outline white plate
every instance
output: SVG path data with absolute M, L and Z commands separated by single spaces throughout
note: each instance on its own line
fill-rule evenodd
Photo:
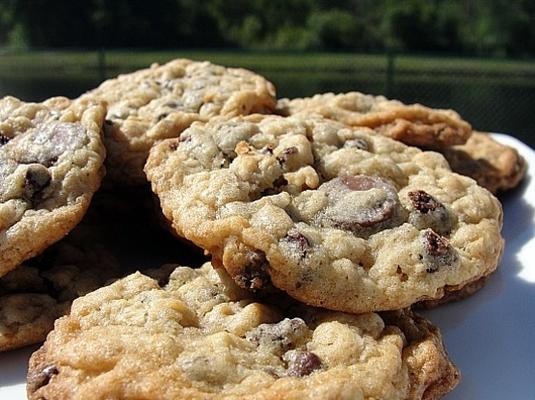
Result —
M 506 240 L 505 252 L 499 269 L 480 292 L 463 301 L 447 305 L 424 314 L 440 327 L 450 356 L 462 373 L 461 384 L 446 398 L 450 400 L 483 399 L 488 400 L 499 399 L 522 400 L 535 398 L 535 181 L 535 152 L 523 143 L 507 135 L 495 134 L 498 140 L 514 147 L 527 159 L 529 166 L 528 175 L 522 186 L 504 198 L 505 219 L 503 233 Z M 19 400 L 25 399 L 25 380 L 28 357 L 37 347 L 0 354 L 0 399 Z

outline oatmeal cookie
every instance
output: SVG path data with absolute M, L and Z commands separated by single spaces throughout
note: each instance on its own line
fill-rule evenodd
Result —
M 525 175 L 527 168 L 527 164 L 523 157 L 512 147 L 499 143 L 487 134 L 475 131 L 465 144 L 442 149 L 441 152 L 449 162 L 452 170 L 463 175 L 469 176 L 476 180 L 480 185 L 495 193 L 512 189 L 518 185 Z
M 150 200 L 152 192 L 131 188 L 111 192 L 99 190 L 94 196 L 89 209 L 81 223 L 63 239 L 45 250 L 41 255 L 26 261 L 14 270 L 0 278 L 0 352 L 44 341 L 48 333 L 53 327 L 54 320 L 68 313 L 72 300 L 105 285 L 111 280 L 116 279 L 138 270 L 141 265 L 152 268 L 173 260 L 188 263 L 200 264 L 204 259 L 191 251 L 187 251 L 157 226 L 156 221 L 152 221 L 144 202 Z M 142 270 L 153 277 L 159 277 L 151 272 Z
M 83 96 L 106 101 L 109 106 L 105 126 L 105 141 L 108 152 L 107 166 L 109 179 L 115 184 L 136 185 L 147 183 L 143 173 L 143 166 L 151 146 L 158 140 L 177 136 L 195 121 L 205 121 L 212 117 L 222 115 L 227 116 L 244 115 L 257 112 L 271 112 L 276 106 L 274 86 L 262 77 L 247 70 L 235 68 L 227 68 L 206 62 L 198 62 L 185 59 L 177 59 L 163 65 L 154 64 L 150 68 L 123 75 L 105 82 Z
M 98 243 L 98 232 L 82 223 L 65 238 L 49 248 L 41 255 L 26 262 L 0 279 L 0 351 L 10 350 L 43 341 L 57 318 L 68 313 L 72 300 L 103 286 L 111 279 L 120 277 L 122 272 L 117 259 L 102 244 Z
M 30 399 L 204 399 L 396 399 L 437 399 L 452 389 L 458 382 L 459 374 L 446 355 L 438 330 L 425 320 L 407 311 L 354 315 L 297 306 L 284 310 L 255 300 L 232 281 L 222 270 L 216 271 L 208 263 L 199 269 L 179 267 L 174 270 L 165 286 L 139 272 L 76 300 L 69 315 L 58 320 L 43 347 L 32 355 L 28 375 L 28 395 Z
M 303 302 L 330 309 L 356 313 L 400 309 L 420 301 L 444 297 L 445 288 L 461 287 L 491 273 L 496 268 L 503 249 L 501 205 L 493 195 L 469 178 L 453 173 L 445 159 L 439 153 L 422 151 L 376 134 L 368 128 L 354 129 L 326 119 L 253 115 L 227 120 L 213 120 L 204 125 L 195 124 L 178 138 L 164 141 L 152 149 L 145 170 L 165 214 L 179 234 L 212 254 L 215 265 L 224 267 L 241 286 L 253 290 L 259 290 L 271 284 Z
M 432 109 L 419 104 L 406 105 L 396 100 L 390 100 L 382 96 L 365 95 L 356 91 L 342 94 L 327 93 L 319 94 L 309 98 L 280 99 L 277 108 L 279 113 L 287 116 L 302 113 L 316 113 L 326 118 L 338 121 L 350 126 L 359 127 L 369 127 L 386 136 L 410 145 L 434 148 L 465 143 L 471 133 L 471 126 L 452 110 Z
M 448 287 L 444 288 L 444 295 L 442 298 L 435 300 L 427 300 L 416 303 L 415 308 L 431 309 L 442 305 L 447 303 L 459 301 L 463 300 L 471 296 L 483 288 L 488 280 L 489 276 L 484 276 L 477 280 L 468 283 L 463 285 Z
M 78 224 L 88 207 L 92 196 L 99 186 L 104 172 L 103 162 L 105 157 L 105 151 L 101 136 L 101 130 L 105 114 L 103 105 L 86 101 L 72 102 L 65 98 L 53 98 L 41 103 L 25 103 L 13 97 L 0 98 L 0 276 L 4 275 L 19 265 L 25 260 L 36 255 L 61 238 Z

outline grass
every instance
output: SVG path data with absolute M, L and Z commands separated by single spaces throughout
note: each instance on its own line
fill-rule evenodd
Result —
M 276 72 L 297 72 L 301 71 L 314 72 L 354 72 L 365 71 L 372 73 L 386 73 L 388 68 L 388 58 L 383 54 L 317 53 L 294 53 L 215 51 L 165 51 L 114 50 L 105 52 L 105 63 L 106 77 L 148 66 L 155 62 L 162 63 L 177 57 L 185 57 L 197 60 L 206 60 L 225 65 L 242 67 L 261 72 L 271 71 Z M 535 82 L 535 62 L 495 59 L 488 59 L 406 55 L 396 55 L 394 72 L 398 75 L 440 76 L 447 75 L 457 75 L 475 77 L 499 77 L 508 76 L 518 78 L 529 78 Z M 72 74 L 99 73 L 99 59 L 97 51 L 21 51 L 0 53 L 0 79 L 34 73 L 41 75 L 57 75 L 58 72 Z
M 282 97 L 300 97 L 328 91 L 340 92 L 355 90 L 377 94 L 385 94 L 409 103 L 418 102 L 435 107 L 456 109 L 477 128 L 491 131 L 514 132 L 522 139 L 534 145 L 532 111 L 535 106 L 535 61 L 411 55 L 395 55 L 392 69 L 388 68 L 388 57 L 384 54 L 253 52 L 229 51 L 144 51 L 123 49 L 107 51 L 104 56 L 104 68 L 99 64 L 99 52 L 75 50 L 0 52 L 0 95 L 12 94 L 25 100 L 38 101 L 54 95 L 74 97 L 94 87 L 104 79 L 145 67 L 155 62 L 161 63 L 180 57 L 211 61 L 223 65 L 248 68 L 265 76 L 276 85 L 278 95 Z

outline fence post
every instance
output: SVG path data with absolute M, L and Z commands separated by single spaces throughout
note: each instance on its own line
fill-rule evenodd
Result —
M 394 86 L 395 64 L 395 53 L 391 50 L 387 50 L 387 71 L 385 92 L 387 97 L 394 97 Z
M 97 53 L 98 61 L 98 68 L 100 81 L 104 81 L 106 78 L 106 62 L 105 51 L 103 47 L 100 47 Z

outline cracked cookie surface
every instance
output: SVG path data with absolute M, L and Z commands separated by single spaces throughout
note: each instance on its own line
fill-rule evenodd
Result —
M 257 302 L 245 291 L 236 286 L 223 270 L 216 270 L 208 263 L 198 269 L 178 267 L 172 273 L 164 286 L 138 272 L 76 300 L 69 315 L 59 320 L 43 346 L 31 358 L 27 385 L 29 399 L 141 399 L 397 399 L 437 399 L 452 389 L 458 382 L 458 372 L 446 356 L 438 330 L 425 320 L 407 311 L 376 314 L 351 315 L 287 303 L 285 308 Z
M 354 313 L 399 309 L 420 301 L 444 297 L 445 289 L 460 288 L 494 271 L 503 250 L 501 205 L 494 196 L 470 179 L 451 172 L 445 159 L 436 152 L 424 152 L 378 135 L 366 128 L 354 129 L 326 119 L 255 115 L 227 120 L 212 120 L 207 125 L 195 124 L 178 138 L 165 141 L 153 147 L 145 168 L 154 192 L 158 195 L 164 213 L 179 234 L 211 253 L 214 265 L 223 266 L 242 287 L 257 290 L 274 285 L 299 300 L 312 305 Z
M 350 92 L 339 94 L 330 93 L 318 94 L 310 98 L 280 99 L 278 105 L 278 112 L 285 116 L 298 114 L 316 113 L 326 118 L 341 122 L 347 125 L 357 127 L 369 127 L 386 136 L 410 145 L 436 148 L 465 143 L 471 134 L 471 126 L 452 110 L 433 109 L 419 104 L 408 105 L 396 100 L 390 100 L 382 96 L 369 95 L 358 92 Z
M 82 96 L 106 101 L 109 107 L 105 127 L 105 141 L 108 152 L 107 166 L 109 179 L 115 183 L 126 185 L 138 185 L 146 183 L 143 166 L 151 146 L 159 140 L 177 136 L 195 121 L 206 121 L 215 116 L 232 116 L 263 112 L 271 112 L 276 106 L 274 86 L 262 77 L 245 69 L 224 67 L 206 62 L 200 62 L 183 59 L 177 59 L 162 65 L 155 64 L 148 68 L 105 81 L 97 88 Z
M 0 276 L 4 275 L 27 259 L 37 254 L 69 232 L 80 221 L 88 207 L 92 196 L 99 186 L 104 172 L 103 162 L 105 157 L 105 151 L 101 136 L 101 130 L 106 110 L 101 104 L 83 101 L 72 102 L 65 98 L 53 98 L 41 103 L 25 103 L 13 97 L 0 98 Z

